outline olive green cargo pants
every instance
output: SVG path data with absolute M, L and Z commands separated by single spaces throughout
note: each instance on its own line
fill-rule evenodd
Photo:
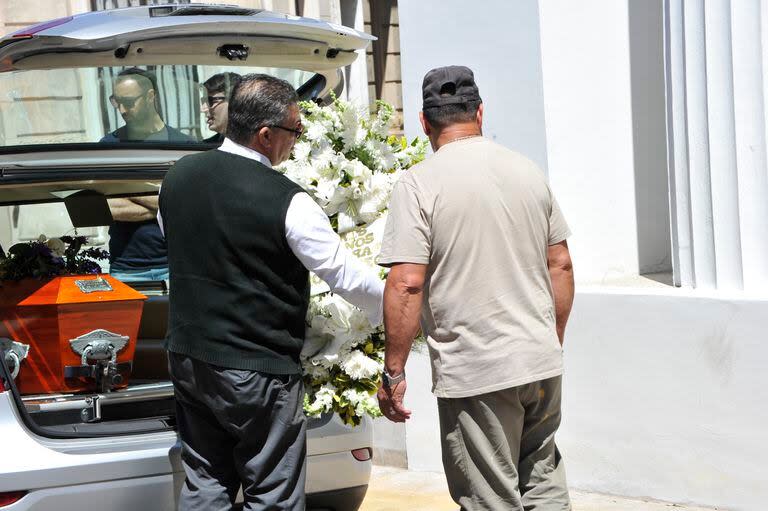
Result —
M 555 443 L 555 433 L 560 423 L 561 376 L 493 392 L 465 398 L 438 398 L 444 467 L 451 496 L 463 511 L 489 510 L 518 511 L 567 511 L 571 509 L 563 462 Z

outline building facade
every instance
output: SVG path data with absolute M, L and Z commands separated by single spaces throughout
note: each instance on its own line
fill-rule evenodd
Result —
M 768 494 L 761 460 L 768 454 L 764 424 L 768 423 L 768 347 L 761 319 L 768 311 L 768 168 L 766 164 L 766 74 L 768 70 L 768 6 L 758 0 L 555 0 L 488 1 L 472 10 L 459 0 L 402 2 L 399 8 L 405 133 L 419 135 L 420 83 L 427 70 L 440 65 L 464 64 L 474 69 L 485 106 L 486 135 L 533 158 L 546 173 L 573 232 L 571 246 L 577 281 L 577 294 L 566 337 L 563 418 L 559 439 L 571 486 L 602 492 L 747 510 L 763 509 Z M 441 470 L 435 401 L 429 393 L 429 365 L 426 355 L 413 353 L 409 362 L 408 404 L 414 414 L 404 430 L 406 463 L 413 468 Z

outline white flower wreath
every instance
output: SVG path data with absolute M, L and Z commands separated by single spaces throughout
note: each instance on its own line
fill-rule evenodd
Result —
M 300 185 L 320 204 L 349 249 L 372 267 L 380 246 L 386 209 L 393 186 L 402 171 L 424 159 L 427 146 L 426 140 L 416 138 L 409 144 L 405 138 L 388 134 L 395 108 L 379 100 L 375 114 L 368 113 L 367 108 L 335 98 L 330 105 L 321 107 L 313 103 L 302 103 L 302 121 L 306 130 L 295 146 L 292 158 L 277 169 Z M 311 416 L 333 411 L 347 424 L 358 425 L 364 415 L 381 416 L 375 396 L 381 379 L 384 343 L 383 328 L 371 326 L 364 313 L 332 293 L 317 277 L 313 276 L 312 296 L 308 313 L 306 342 L 301 356 L 306 388 L 304 411 Z

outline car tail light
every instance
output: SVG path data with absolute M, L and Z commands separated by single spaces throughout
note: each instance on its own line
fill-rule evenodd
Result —
M 367 461 L 372 459 L 372 449 L 367 447 L 353 450 L 351 452 L 354 458 L 359 461 Z
M 28 27 L 20 30 L 9 35 L 8 37 L 15 38 L 30 38 L 34 35 L 44 30 L 64 24 L 72 20 L 73 16 L 68 16 Z
M 0 492 L 0 508 L 7 506 L 16 502 L 22 498 L 28 493 L 25 491 L 16 491 L 12 492 Z
M 2 377 L 0 377 L 0 392 L 4 392 L 5 390 L 4 382 Z

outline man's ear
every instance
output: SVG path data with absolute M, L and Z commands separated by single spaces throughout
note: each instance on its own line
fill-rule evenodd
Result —
M 257 143 L 261 146 L 266 148 L 271 146 L 272 140 L 272 131 L 266 126 L 259 129 L 254 136 Z
M 483 116 L 483 103 L 480 103 L 478 107 L 477 113 L 476 116 L 476 122 L 479 129 L 482 134 Z
M 425 134 L 428 138 L 431 135 L 432 129 L 425 117 L 423 111 L 419 111 L 419 119 Z

